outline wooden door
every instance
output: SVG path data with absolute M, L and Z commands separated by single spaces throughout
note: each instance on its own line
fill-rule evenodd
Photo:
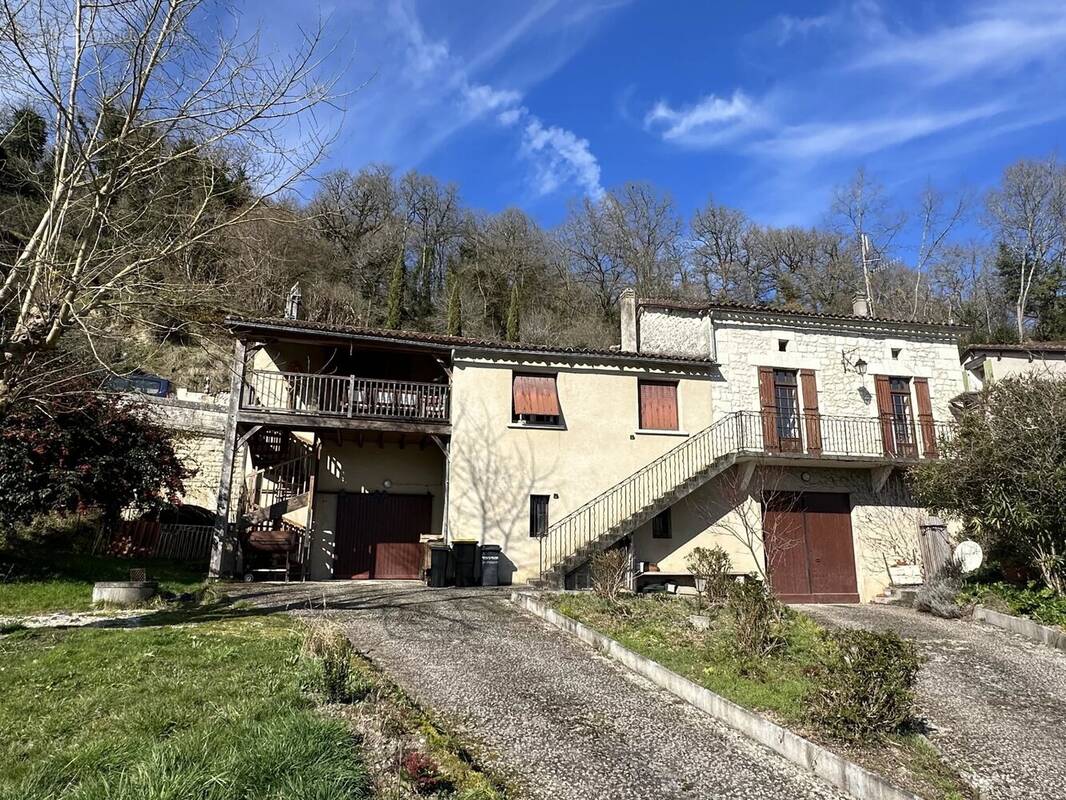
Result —
M 422 560 L 421 535 L 430 533 L 432 516 L 432 497 L 428 495 L 375 494 L 343 494 L 338 497 L 335 537 L 335 555 L 334 576 L 338 578 L 417 579 L 420 575 Z
M 776 494 L 764 507 L 764 533 L 767 561 L 775 594 L 785 602 L 858 602 L 849 495 L 826 493 Z

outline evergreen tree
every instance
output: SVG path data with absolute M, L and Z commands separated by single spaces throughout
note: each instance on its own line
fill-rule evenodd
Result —
M 515 342 L 519 340 L 520 329 L 519 292 L 517 281 L 512 284 L 506 327 L 506 337 L 508 341 Z
M 389 285 L 387 300 L 386 327 L 390 329 L 399 329 L 403 320 L 403 304 L 406 279 L 406 269 L 404 259 L 404 249 L 401 248 L 395 262 Z
M 460 284 L 457 276 L 453 273 L 451 277 L 451 284 L 448 301 L 447 312 L 446 330 L 448 334 L 458 336 L 462 335 L 462 309 L 460 288 Z

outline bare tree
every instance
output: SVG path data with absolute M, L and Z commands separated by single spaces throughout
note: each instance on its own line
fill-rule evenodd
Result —
M 35 353 L 54 348 L 67 331 L 78 330 L 92 349 L 97 333 L 119 321 L 149 318 L 148 310 L 181 305 L 203 288 L 167 271 L 224 229 L 241 223 L 268 199 L 292 185 L 317 160 L 325 143 L 309 113 L 331 98 L 331 84 L 319 81 L 320 31 L 308 32 L 301 47 L 288 56 L 260 53 L 257 36 L 242 37 L 229 30 L 210 36 L 208 13 L 201 0 L 135 0 L 105 4 L 77 0 L 1 1 L 0 6 L 0 79 L 10 93 L 51 119 L 50 169 L 38 220 L 4 268 L 0 296 L 0 349 L 0 405 L 11 401 L 14 381 Z M 220 215 L 212 201 L 229 192 L 233 175 L 255 189 L 241 206 Z M 179 166 L 184 177 L 180 182 L 163 179 Z
M 713 493 L 696 493 L 690 500 L 699 518 L 708 528 L 733 540 L 750 556 L 759 577 L 771 589 L 774 567 L 782 563 L 790 550 L 799 544 L 798 540 L 777 533 L 771 545 L 767 546 L 763 520 L 763 510 L 769 508 L 784 512 L 795 506 L 798 495 L 783 489 L 788 474 L 779 468 L 758 468 L 746 479 L 744 465 L 738 465 L 719 476 L 713 483 L 715 489 Z
M 646 183 L 628 183 L 618 189 L 608 192 L 603 201 L 604 215 L 610 240 L 612 258 L 624 265 L 633 275 L 638 293 L 648 296 L 660 294 L 669 289 L 680 279 L 682 270 L 681 236 L 684 226 L 683 220 L 677 215 L 672 198 Z
M 961 192 L 950 204 L 942 193 L 929 184 L 923 190 L 919 201 L 921 225 L 920 242 L 914 268 L 915 274 L 911 319 L 916 320 L 918 316 L 923 278 L 931 262 L 937 257 L 944 246 L 951 232 L 962 219 L 968 204 L 968 197 Z
M 621 291 L 635 280 L 635 273 L 625 262 L 616 258 L 616 249 L 612 247 L 611 229 L 604 203 L 584 197 L 580 202 L 571 206 L 567 217 L 556 233 L 556 238 L 568 263 L 568 269 L 575 278 L 590 289 L 602 318 L 609 319 L 613 316 Z
M 1026 337 L 1025 324 L 1029 307 L 1029 297 L 1035 283 L 1045 269 L 1062 263 L 1066 241 L 1066 172 L 1054 156 L 1042 161 L 1018 161 L 1005 170 L 1000 187 L 988 192 L 987 207 L 1000 244 L 1012 257 L 1016 273 L 1013 277 L 1017 284 L 1014 305 L 1016 328 L 1019 342 Z
M 831 206 L 831 213 L 842 236 L 846 238 L 848 250 L 855 254 L 856 263 L 860 263 L 863 269 L 864 289 L 872 312 L 876 303 L 869 269 L 861 253 L 861 241 L 864 234 L 872 240 L 882 258 L 891 252 L 893 241 L 906 222 L 906 216 L 890 204 L 882 186 L 868 175 L 864 167 L 859 167 L 849 182 L 835 190 Z

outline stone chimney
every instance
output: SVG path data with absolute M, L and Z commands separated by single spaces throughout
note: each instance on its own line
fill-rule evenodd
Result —
M 853 297 L 853 315 L 859 317 L 869 317 L 870 315 L 868 299 L 865 294 L 858 293 Z
M 631 288 L 627 288 L 621 293 L 620 300 L 621 352 L 639 352 L 639 342 L 638 333 L 636 292 Z
M 284 312 L 284 318 L 292 320 L 298 320 L 302 318 L 302 294 L 298 281 L 290 288 L 286 302 Z

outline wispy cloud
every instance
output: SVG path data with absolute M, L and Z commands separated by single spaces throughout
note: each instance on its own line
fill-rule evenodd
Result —
M 568 15 L 553 14 L 560 0 L 543 0 L 527 5 L 511 6 L 521 10 L 519 17 L 507 19 L 500 14 L 461 39 L 427 33 L 413 0 L 388 0 L 385 30 L 375 43 L 383 61 L 367 93 L 357 98 L 375 121 L 360 137 L 368 158 L 414 166 L 460 131 L 472 125 L 493 123 L 513 132 L 515 160 L 527 171 L 533 193 L 539 195 L 573 187 L 594 197 L 601 193 L 599 165 L 586 138 L 539 117 L 524 103 L 525 90 L 560 66 L 586 34 L 605 11 L 598 0 L 583 0 L 568 7 Z M 548 35 L 560 15 L 572 19 L 573 13 L 591 2 L 594 8 L 570 24 L 566 45 L 545 53 L 528 48 L 517 59 L 515 51 L 527 37 Z M 509 65 L 507 73 L 485 77 L 501 59 Z
M 738 87 L 728 96 L 708 95 L 689 105 L 673 106 L 660 99 L 645 114 L 644 125 L 667 143 L 686 148 L 729 149 L 781 162 L 790 161 L 807 169 L 819 161 L 830 161 L 877 153 L 946 131 L 969 134 L 962 126 L 979 122 L 991 131 L 1012 120 L 1046 121 L 1048 96 L 1029 85 L 1023 87 L 975 83 L 979 79 L 995 79 L 1039 62 L 1066 61 L 1066 3 L 1034 0 L 1003 4 L 986 0 L 967 4 L 955 19 L 920 31 L 889 22 L 876 0 L 844 2 L 827 14 L 816 17 L 777 16 L 763 32 L 774 29 L 781 40 L 818 32 L 833 40 L 826 48 L 832 55 L 815 69 L 802 70 L 779 81 L 768 95 L 754 97 Z
M 765 114 L 742 91 L 736 90 L 729 99 L 710 94 L 691 105 L 676 108 L 661 99 L 647 112 L 644 122 L 647 128 L 658 131 L 664 140 L 684 145 L 708 147 L 732 141 L 745 131 L 764 122 Z
M 1057 2 L 1018 2 L 989 5 L 976 4 L 966 19 L 953 25 L 946 25 L 922 34 L 904 33 L 890 35 L 857 58 L 851 66 L 855 69 L 892 68 L 906 70 L 913 76 L 926 81 L 946 82 L 984 72 L 1007 73 L 1034 62 L 1061 58 L 1066 41 L 1066 3 Z
M 771 137 L 763 139 L 751 145 L 750 150 L 776 159 L 791 160 L 821 159 L 827 157 L 851 157 L 865 155 L 978 121 L 994 117 L 1005 110 L 1003 104 L 991 104 L 959 111 L 928 112 L 833 123 L 812 123 L 785 127 Z

